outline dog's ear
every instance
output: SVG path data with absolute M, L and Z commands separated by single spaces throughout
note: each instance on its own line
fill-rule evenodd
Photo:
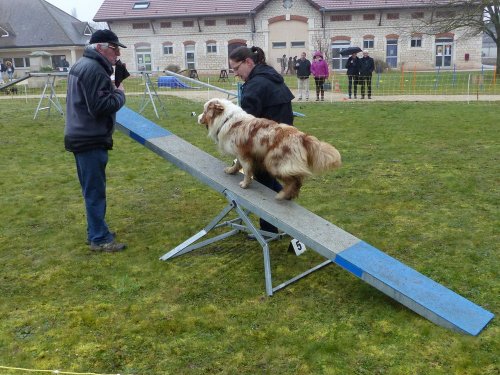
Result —
M 224 106 L 220 101 L 216 100 L 212 100 L 209 104 L 206 112 L 211 111 L 213 116 L 214 117 L 223 112 L 224 110 Z

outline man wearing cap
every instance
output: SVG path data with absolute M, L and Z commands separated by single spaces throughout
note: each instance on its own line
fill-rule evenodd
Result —
M 115 241 L 115 234 L 110 231 L 105 220 L 106 208 L 106 175 L 105 171 L 108 160 L 108 150 L 112 149 L 113 143 L 112 135 L 114 130 L 116 113 L 125 103 L 125 96 L 123 84 L 116 87 L 110 77 L 113 73 L 113 67 L 116 63 L 120 55 L 120 48 L 127 48 L 118 39 L 115 33 L 110 30 L 98 30 L 90 37 L 90 43 L 85 49 L 82 57 L 71 68 L 68 77 L 65 132 L 64 140 L 66 149 L 74 154 L 76 163 L 77 173 L 85 203 L 87 220 L 87 238 L 91 250 L 102 252 L 115 252 L 124 250 L 126 245 Z
M 368 99 L 371 99 L 372 87 L 372 74 L 375 68 L 374 61 L 369 55 L 368 50 L 363 50 L 363 56 L 360 60 L 359 65 L 359 82 L 361 86 L 361 98 L 364 99 L 365 97 L 365 85 L 367 90 Z

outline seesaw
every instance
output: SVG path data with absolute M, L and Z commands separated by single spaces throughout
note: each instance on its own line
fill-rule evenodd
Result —
M 244 231 L 254 234 L 263 250 L 266 291 L 269 296 L 292 283 L 333 262 L 422 316 L 439 325 L 465 334 L 478 335 L 492 318 L 493 314 L 393 258 L 367 243 L 291 201 L 278 201 L 274 199 L 275 192 L 254 181 L 250 189 L 241 189 L 238 184 L 242 177 L 226 175 L 223 171 L 225 164 L 220 160 L 201 150 L 133 111 L 125 107 L 117 113 L 117 129 L 218 192 L 224 195 L 228 202 L 227 206 L 203 229 L 164 255 L 159 259 L 167 260 Z M 249 217 L 250 212 L 257 215 L 326 258 L 327 260 L 305 272 L 273 288 L 268 243 L 279 236 L 256 229 Z M 230 227 L 230 231 L 200 242 L 213 228 Z M 222 221 L 230 212 L 236 212 L 237 219 Z

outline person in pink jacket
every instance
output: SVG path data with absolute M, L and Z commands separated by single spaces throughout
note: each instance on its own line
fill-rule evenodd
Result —
M 319 51 L 316 51 L 313 56 L 313 61 L 311 65 L 311 72 L 314 77 L 315 81 L 317 98 L 316 101 L 320 101 L 320 93 L 321 95 L 321 101 L 324 101 L 324 84 L 325 80 L 329 78 L 329 67 L 327 63 L 323 58 L 323 54 Z

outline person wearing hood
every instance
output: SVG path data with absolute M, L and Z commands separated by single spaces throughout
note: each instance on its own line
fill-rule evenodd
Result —
M 267 65 L 265 55 L 262 49 L 258 47 L 249 47 L 242 46 L 232 51 L 229 57 L 229 63 L 236 76 L 241 78 L 244 82 L 241 88 L 240 104 L 242 109 L 248 113 L 256 117 L 269 119 L 281 123 L 293 125 L 293 117 L 292 102 L 294 96 L 286 85 L 282 76 L 272 67 Z M 277 192 L 282 190 L 282 185 L 265 171 L 260 171 L 254 174 L 255 180 Z M 278 229 L 270 223 L 260 219 L 260 226 L 262 230 L 277 233 Z
M 316 97 L 317 95 L 316 101 L 320 101 L 320 94 L 321 96 L 321 101 L 324 101 L 324 84 L 325 80 L 329 78 L 329 67 L 327 63 L 323 58 L 323 54 L 319 51 L 316 51 L 313 56 L 313 61 L 311 67 L 311 72 L 314 77 L 316 88 Z
M 64 135 L 65 149 L 73 153 L 76 163 L 77 172 L 86 209 L 87 225 L 87 240 L 91 250 L 101 252 L 115 252 L 124 250 L 126 245 L 115 241 L 115 234 L 110 231 L 105 220 L 106 208 L 106 168 L 108 160 L 108 152 L 113 146 L 112 136 L 116 120 L 116 113 L 125 103 L 125 95 L 123 85 L 116 87 L 111 78 L 113 67 L 117 62 L 120 55 L 120 48 L 126 48 L 111 30 L 98 30 L 90 37 L 90 43 L 85 49 L 82 57 L 71 68 L 68 77 L 66 107 L 67 112 Z

